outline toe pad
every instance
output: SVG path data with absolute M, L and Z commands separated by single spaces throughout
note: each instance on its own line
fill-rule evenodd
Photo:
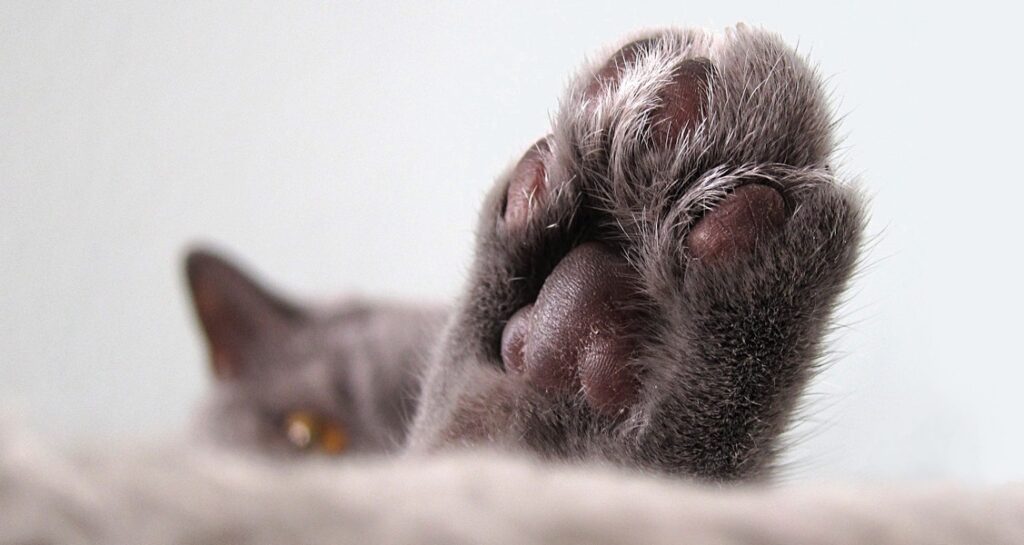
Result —
M 734 191 L 695 225 L 688 236 L 687 243 L 692 255 L 697 258 L 707 262 L 716 262 L 751 249 L 760 238 L 769 236 L 776 231 L 784 224 L 786 217 L 785 203 L 781 194 L 768 186 L 751 184 L 740 187 Z

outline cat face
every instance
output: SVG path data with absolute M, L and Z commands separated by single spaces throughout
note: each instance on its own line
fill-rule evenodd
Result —
M 270 455 L 325 455 L 360 454 L 391 451 L 402 445 L 417 398 L 420 369 L 444 322 L 445 310 L 438 307 L 389 304 L 351 299 L 326 307 L 304 307 L 269 290 L 227 260 L 207 250 L 194 250 L 187 256 L 185 268 L 194 308 L 207 343 L 214 384 L 196 419 L 196 428 L 205 439 L 232 447 Z

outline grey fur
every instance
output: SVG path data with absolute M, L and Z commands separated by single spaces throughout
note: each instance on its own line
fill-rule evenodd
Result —
M 717 35 L 697 30 L 666 30 L 638 36 L 652 39 L 623 74 L 617 88 L 606 88 L 589 105 L 583 92 L 604 59 L 585 68 L 570 86 L 553 123 L 552 157 L 547 165 L 549 201 L 535 210 L 524 233 L 502 229 L 502 209 L 510 173 L 501 176 L 484 204 L 478 225 L 476 256 L 469 281 L 429 369 L 409 445 L 413 452 L 480 443 L 533 452 L 548 458 L 578 460 L 592 459 L 712 480 L 751 478 L 767 475 L 793 407 L 816 364 L 832 310 L 854 267 L 864 221 L 857 193 L 837 179 L 832 161 L 833 122 L 818 74 L 777 36 L 741 25 Z M 513 312 L 531 301 L 558 260 L 581 241 L 598 239 L 619 246 L 635 269 L 641 292 L 636 304 L 647 316 L 640 355 L 629 364 L 638 366 L 642 379 L 642 399 L 617 419 L 596 415 L 578 398 L 551 397 L 508 379 L 503 368 L 499 347 L 503 327 Z M 759 240 L 752 252 L 715 267 L 691 259 L 683 241 L 696 220 L 735 187 L 754 182 L 776 187 L 788 201 L 789 217 L 779 236 Z M 708 58 L 714 66 L 703 123 L 671 142 L 654 142 L 648 137 L 650 113 L 659 105 L 656 93 L 682 60 Z
M 362 454 L 395 451 L 404 441 L 419 391 L 418 377 L 446 317 L 446 309 L 436 305 L 414 305 L 350 298 L 330 305 L 301 306 L 271 292 L 223 258 L 207 250 L 190 252 L 187 269 L 197 314 L 214 358 L 218 348 L 230 351 L 237 371 L 217 378 L 194 421 L 202 437 L 249 452 L 286 455 L 301 452 L 286 438 L 286 415 L 302 410 L 338 424 L 349 439 L 345 453 Z M 216 297 L 222 304 L 214 310 L 204 310 L 201 297 Z
M 49 439 L 5 424 L 0 417 L 0 543 L 7 545 L 283 545 L 393 545 L 661 544 L 742 545 L 1019 545 L 1024 542 L 1024 484 L 985 487 L 932 483 L 879 483 L 867 486 L 823 484 L 782 487 L 711 487 L 592 465 L 544 464 L 499 452 L 467 452 L 447 456 L 373 459 L 334 463 L 257 460 L 184 442 L 104 442 L 83 447 L 62 437 Z

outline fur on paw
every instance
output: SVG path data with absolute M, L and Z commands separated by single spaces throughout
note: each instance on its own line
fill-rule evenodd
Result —
M 859 204 L 849 187 L 836 181 L 830 162 L 832 121 L 816 73 L 774 35 L 742 26 L 717 34 L 691 30 L 656 31 L 633 39 L 581 72 L 566 93 L 550 135 L 533 144 L 496 185 L 483 209 L 473 272 L 461 304 L 426 380 L 424 401 L 413 430 L 413 448 L 491 441 L 560 458 L 598 458 L 635 466 L 714 479 L 749 477 L 767 471 L 790 412 L 816 361 L 832 308 L 853 267 L 863 222 Z

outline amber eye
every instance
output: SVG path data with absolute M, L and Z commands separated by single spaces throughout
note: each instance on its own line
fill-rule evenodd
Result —
M 341 453 L 347 448 L 348 439 L 343 429 L 330 419 L 322 417 L 310 411 L 295 411 L 288 414 L 285 420 L 285 433 L 288 439 L 296 448 L 306 451 L 317 451 L 334 456 Z

